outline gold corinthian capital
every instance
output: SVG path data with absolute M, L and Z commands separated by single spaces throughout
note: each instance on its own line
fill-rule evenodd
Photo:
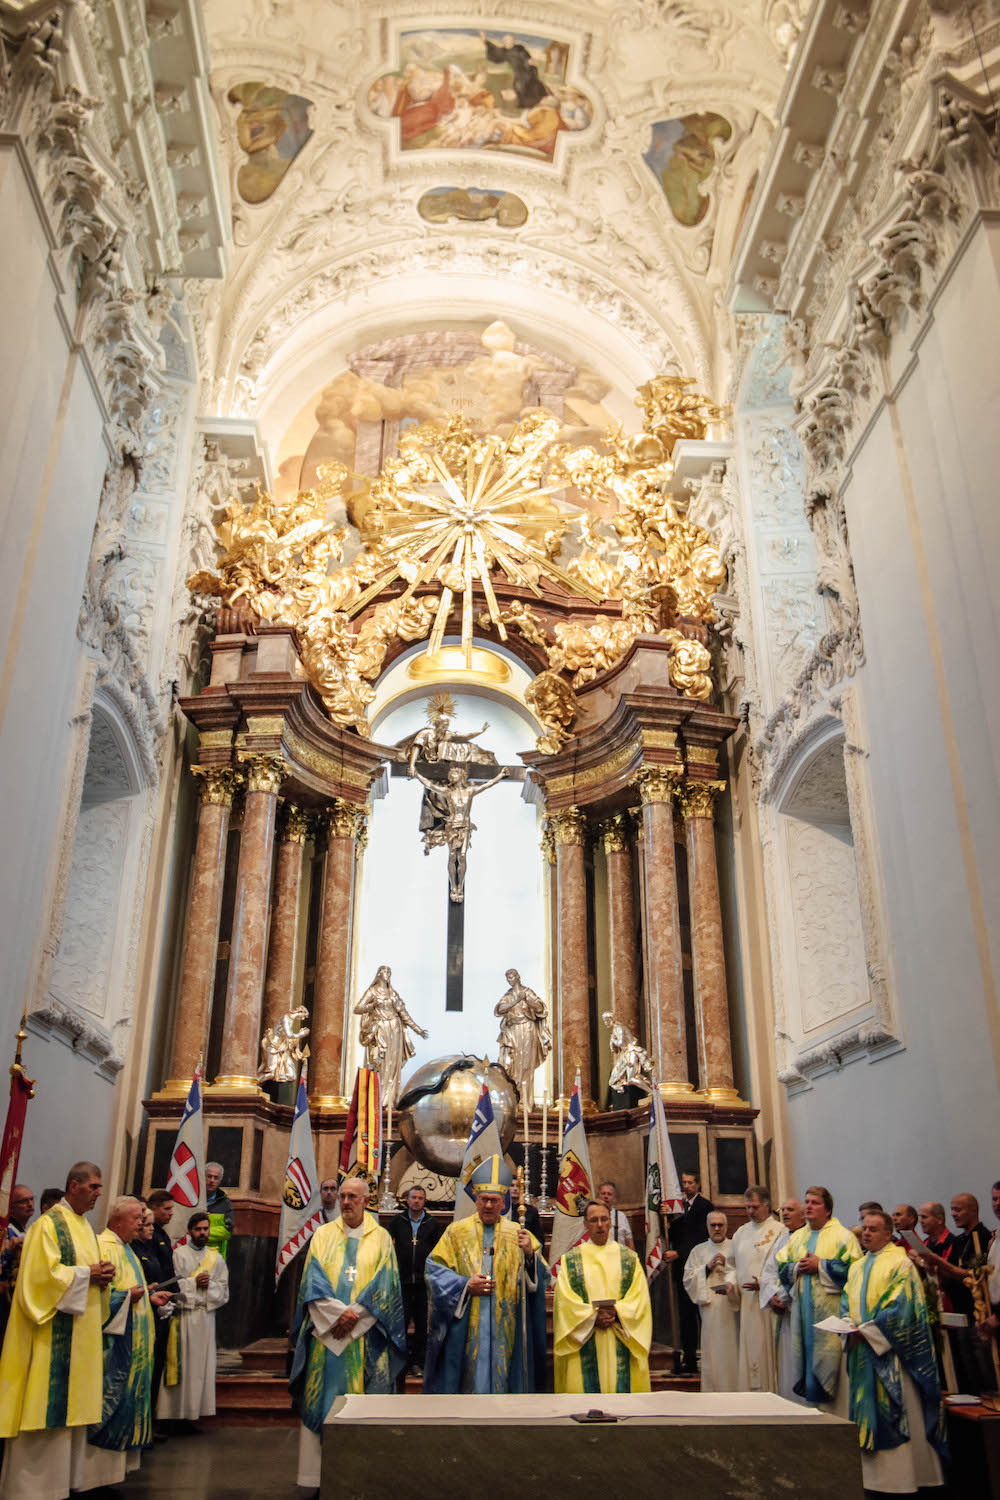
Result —
M 686 781 L 678 794 L 678 803 L 685 819 L 700 818 L 712 819 L 716 800 L 725 787 L 725 782 L 716 780 L 700 781 Z
M 682 774 L 679 768 L 668 766 L 647 764 L 641 767 L 637 776 L 641 798 L 643 805 L 670 803 L 678 786 Z
M 245 769 L 247 792 L 262 792 L 274 795 L 278 793 L 287 770 L 284 760 L 279 754 L 249 754 L 240 757 Z
M 597 833 L 605 854 L 626 851 L 629 846 L 628 818 L 626 814 L 618 813 L 599 823 Z
M 235 793 L 242 781 L 241 773 L 232 767 L 214 767 L 195 765 L 191 767 L 192 773 L 198 779 L 200 799 L 203 804 L 231 806 Z
M 285 802 L 280 827 L 281 842 L 306 844 L 312 836 L 312 814 L 291 802 Z
M 366 830 L 366 809 L 338 796 L 325 814 L 329 838 L 339 838 L 358 839 Z
M 586 837 L 586 817 L 581 809 L 575 805 L 548 815 L 548 822 L 554 836 L 556 847 L 583 845 Z

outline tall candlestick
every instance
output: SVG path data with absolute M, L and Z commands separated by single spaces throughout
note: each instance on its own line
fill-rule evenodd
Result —
M 547 1122 L 549 1101 L 546 1089 L 543 1093 L 543 1109 L 542 1132 L 542 1149 L 544 1154 L 547 1143 Z
M 547 1212 L 550 1206 L 547 1194 L 547 1118 L 549 1101 L 546 1089 L 543 1095 L 543 1109 L 540 1195 L 537 1201 L 537 1206 L 540 1212 Z
M 380 1211 L 385 1212 L 391 1211 L 397 1206 L 389 1188 L 390 1163 L 392 1124 L 392 1100 L 387 1099 L 387 1115 L 382 1192 L 378 1205 Z
M 524 1187 L 523 1192 L 527 1192 L 529 1142 L 528 1141 L 528 1116 L 527 1093 L 526 1090 L 522 1097 L 523 1130 L 524 1150 Z

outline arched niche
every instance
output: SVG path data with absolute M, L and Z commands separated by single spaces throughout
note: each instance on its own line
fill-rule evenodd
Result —
M 76 814 L 57 945 L 49 969 L 44 1002 L 39 1016 L 72 1041 L 73 1047 L 93 1057 L 108 1076 L 114 1076 L 124 1063 L 134 981 L 135 937 L 141 881 L 147 779 L 129 728 L 112 699 L 99 692 L 94 699 L 79 803 Z
M 438 846 L 425 855 L 419 826 L 423 786 L 398 773 L 389 777 L 386 795 L 373 805 L 361 882 L 351 1008 L 347 1026 L 347 1079 L 362 1058 L 354 1007 L 382 963 L 391 966 L 393 983 L 416 1021 L 430 1033 L 426 1041 L 410 1033 L 416 1056 L 403 1069 L 403 1078 L 424 1062 L 454 1053 L 471 1052 L 496 1058 L 499 1023 L 492 1010 L 507 987 L 504 971 L 513 966 L 550 1007 L 547 904 L 538 807 L 523 800 L 524 781 L 507 778 L 475 799 L 464 900 L 459 911 L 448 898 L 447 849 Z M 474 742 L 492 750 L 501 766 L 520 768 L 520 752 L 533 749 L 540 727 L 522 699 L 532 675 L 515 656 L 487 641 L 475 640 L 474 671 L 448 670 L 446 654 L 439 675 L 415 680 L 412 670 L 427 661 L 423 643 L 397 660 L 380 680 L 372 718 L 373 739 L 394 745 L 425 725 L 428 699 L 439 693 L 449 692 L 456 706 L 452 729 L 465 735 L 489 726 Z M 449 1009 L 449 943 L 457 917 L 463 929 L 462 1010 Z M 542 1068 L 535 1083 L 538 1094 L 552 1083 Z M 446 651 L 458 646 L 457 638 L 445 638 Z

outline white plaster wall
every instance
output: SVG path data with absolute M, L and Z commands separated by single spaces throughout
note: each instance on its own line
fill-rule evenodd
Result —
M 817 1077 L 812 1088 L 788 1100 L 796 1187 L 818 1180 L 829 1184 L 847 1219 L 862 1198 L 915 1202 L 974 1191 L 988 1220 L 989 1186 L 1000 1174 L 1000 1101 L 995 1040 L 997 948 L 1000 937 L 1000 742 L 997 694 L 1000 530 L 995 481 L 1000 468 L 1000 362 L 1000 295 L 994 258 L 996 233 L 980 228 L 944 290 L 897 403 L 905 462 L 901 463 L 889 410 L 882 410 L 856 458 L 846 501 L 867 657 L 860 681 L 871 739 L 870 765 L 880 856 L 884 871 L 904 1050 Z
M 47 268 L 48 245 L 20 163 L 9 149 L 0 152 L 0 285 L 5 286 L 3 356 L 0 365 L 0 510 L 4 522 L 0 552 L 0 804 L 4 811 L 4 858 L 0 863 L 0 952 L 4 957 L 4 995 L 0 1007 L 0 1034 L 8 1045 L 35 977 L 49 882 L 61 830 L 82 656 L 75 632 L 105 462 L 100 409 L 79 359 L 72 360 L 56 309 L 57 288 Z M 38 1079 L 38 1099 L 29 1108 L 24 1172 L 41 1173 L 55 1185 L 69 1158 L 104 1150 L 110 1118 L 112 1087 L 94 1074 L 94 1064 L 60 1043 L 30 1035 L 25 1055 L 29 1073 Z

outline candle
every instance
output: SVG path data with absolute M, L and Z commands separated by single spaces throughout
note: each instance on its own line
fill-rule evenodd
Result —
M 544 1152 L 547 1146 L 547 1125 L 548 1107 L 549 1103 L 547 1089 L 543 1093 L 543 1109 L 542 1132 L 542 1151 Z
M 563 1132 L 564 1104 L 564 1100 L 561 1095 L 558 1102 L 558 1135 L 557 1148 L 561 1156 L 562 1152 Z
M 527 1092 L 526 1088 L 522 1098 L 523 1128 L 525 1179 L 527 1179 L 528 1151 L 529 1150 L 528 1139 L 528 1115 Z
M 393 1108 L 391 1098 L 387 1102 L 386 1152 L 386 1161 L 388 1162 L 391 1143 L 392 1127 L 392 1118 Z

